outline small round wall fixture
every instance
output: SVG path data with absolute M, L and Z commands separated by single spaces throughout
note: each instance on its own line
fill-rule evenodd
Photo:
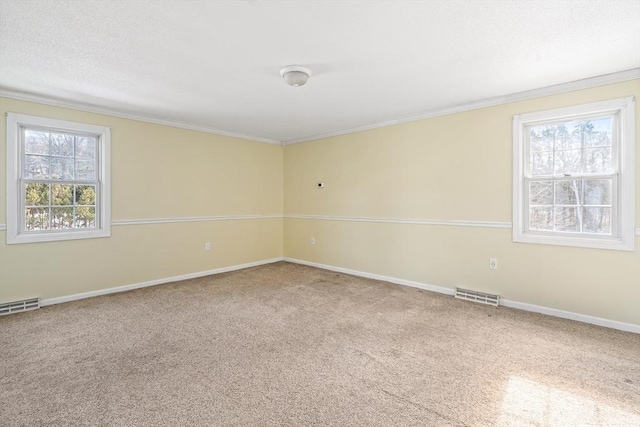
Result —
M 303 86 L 308 80 L 311 75 L 312 75 L 311 70 L 305 67 L 297 65 L 293 65 L 291 66 L 287 66 L 281 69 L 280 72 L 281 75 L 287 84 L 291 86 L 296 87 Z

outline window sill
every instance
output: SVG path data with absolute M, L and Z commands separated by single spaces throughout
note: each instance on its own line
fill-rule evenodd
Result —
M 613 250 L 634 251 L 635 238 L 632 234 L 629 238 L 610 238 L 608 239 L 600 238 L 556 236 L 522 233 L 515 233 L 513 239 L 514 243 L 527 243 L 562 246 L 577 247 L 600 249 Z
M 35 233 L 21 234 L 7 234 L 7 244 L 39 243 L 47 242 L 73 240 L 111 237 L 110 229 L 96 229 L 98 230 L 82 231 L 75 231 L 69 232 L 65 231 L 59 232 Z

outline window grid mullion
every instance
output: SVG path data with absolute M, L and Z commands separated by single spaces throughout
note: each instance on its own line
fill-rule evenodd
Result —
M 98 185 L 100 180 L 70 180 L 54 179 L 56 180 L 48 179 L 28 178 L 24 178 L 21 180 L 25 183 L 53 184 L 72 185 Z
M 595 175 L 587 174 L 559 175 L 561 176 L 551 175 L 537 175 L 528 177 L 532 180 L 546 180 L 555 179 L 560 181 L 563 180 L 573 180 L 580 179 L 591 180 L 604 179 L 608 179 L 617 174 L 612 173 L 610 174 L 599 174 Z

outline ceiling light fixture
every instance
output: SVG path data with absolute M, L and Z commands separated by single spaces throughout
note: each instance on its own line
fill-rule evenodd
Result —
M 281 75 L 287 84 L 291 86 L 296 87 L 303 86 L 307 81 L 312 74 L 310 69 L 302 66 L 294 65 L 292 66 L 287 66 L 281 69 L 280 72 Z

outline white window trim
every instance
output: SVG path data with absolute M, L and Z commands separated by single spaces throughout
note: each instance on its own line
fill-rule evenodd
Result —
M 611 100 L 517 115 L 513 116 L 513 241 L 518 242 L 633 251 L 635 240 L 635 152 L 635 100 L 633 96 Z M 618 170 L 619 176 L 617 193 L 613 198 L 618 200 L 617 234 L 611 237 L 590 237 L 582 235 L 544 235 L 525 232 L 525 220 L 527 216 L 523 199 L 526 194 L 524 183 L 525 163 L 530 160 L 525 157 L 526 153 L 524 129 L 528 125 L 551 120 L 568 118 L 584 114 L 615 113 L 620 119 L 619 151 Z
M 7 164 L 6 196 L 7 204 L 7 244 L 31 243 L 109 237 L 111 233 L 110 200 L 110 128 L 101 126 L 14 113 L 7 113 L 7 136 L 6 140 Z M 20 179 L 22 163 L 21 154 L 21 127 L 40 127 L 55 130 L 95 134 L 99 137 L 98 148 L 99 163 L 97 173 L 99 185 L 97 207 L 99 214 L 96 228 L 88 229 L 58 230 L 47 230 L 40 232 L 20 233 L 21 218 L 24 214 L 20 208 Z

